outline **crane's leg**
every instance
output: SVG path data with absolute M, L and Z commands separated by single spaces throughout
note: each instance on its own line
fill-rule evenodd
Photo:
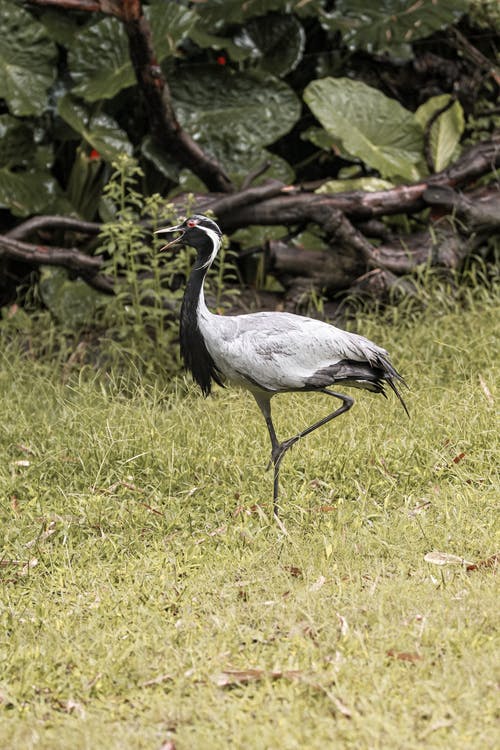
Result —
M 273 496 L 273 514 L 278 518 L 279 471 L 279 467 L 281 460 L 281 446 L 277 438 L 271 416 L 271 406 L 270 402 L 272 396 L 265 393 L 261 394 L 253 394 L 262 413 L 265 419 L 271 442 L 271 460 L 268 467 L 269 469 L 272 461 L 274 465 Z
M 299 440 L 347 411 L 354 405 L 354 398 L 324 388 L 316 391 L 332 396 L 341 400 L 342 404 L 338 409 L 333 412 L 296 435 L 280 443 L 277 438 L 271 416 L 271 407 L 270 402 L 271 396 L 267 394 L 253 394 L 264 416 L 270 437 L 272 449 L 271 456 L 271 460 L 274 466 L 273 509 L 274 515 L 278 517 L 279 469 L 282 460 L 287 450 L 291 447 Z
M 296 443 L 297 441 L 311 433 L 318 428 L 326 424 L 335 418 L 348 411 L 354 405 L 354 398 L 324 388 L 314 392 L 320 392 L 332 396 L 341 400 L 342 404 L 338 409 L 291 438 L 284 441 L 278 446 L 279 453 L 273 461 L 279 465 L 286 451 Z

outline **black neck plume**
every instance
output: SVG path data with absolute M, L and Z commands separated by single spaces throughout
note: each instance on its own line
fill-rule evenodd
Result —
M 206 345 L 199 328 L 198 319 L 198 306 L 206 273 L 208 269 L 195 266 L 190 275 L 186 288 L 181 308 L 180 323 L 180 342 L 181 354 L 186 368 L 191 372 L 194 379 L 200 387 L 204 395 L 208 396 L 211 390 L 211 384 L 212 378 L 218 385 L 223 385 L 220 373 L 208 351 Z

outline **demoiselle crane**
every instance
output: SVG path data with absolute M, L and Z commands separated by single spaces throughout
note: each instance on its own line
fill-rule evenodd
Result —
M 245 388 L 252 393 L 265 419 L 271 442 L 271 459 L 274 469 L 273 510 L 278 515 L 279 468 L 286 451 L 299 440 L 349 410 L 355 402 L 353 398 L 330 389 L 334 384 L 352 386 L 385 395 L 384 386 L 388 385 L 394 392 L 408 415 L 398 384 L 407 384 L 391 363 L 387 351 L 362 336 L 342 330 L 324 322 L 298 315 L 282 312 L 262 312 L 232 316 L 214 315 L 207 309 L 204 296 L 204 279 L 221 246 L 222 233 L 217 224 L 207 216 L 195 214 L 176 226 L 160 229 L 155 234 L 178 233 L 162 250 L 180 244 L 193 247 L 198 254 L 187 282 L 180 315 L 180 346 L 184 363 L 205 396 L 209 395 L 213 381 L 222 386 L 225 381 Z M 271 415 L 271 398 L 277 394 L 298 391 L 323 393 L 340 400 L 342 404 L 333 412 L 292 437 L 281 442 L 277 438 Z

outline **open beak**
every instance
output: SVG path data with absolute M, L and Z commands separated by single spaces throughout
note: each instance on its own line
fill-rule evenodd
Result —
M 161 252 L 174 245 L 179 243 L 182 239 L 185 232 L 185 227 L 181 224 L 176 226 L 159 229 L 154 232 L 155 235 L 171 233 L 178 232 L 180 233 L 178 237 L 176 237 L 165 245 L 161 247 L 159 251 Z

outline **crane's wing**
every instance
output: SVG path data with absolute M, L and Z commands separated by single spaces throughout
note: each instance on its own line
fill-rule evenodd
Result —
M 395 381 L 404 382 L 390 362 L 388 352 L 362 336 L 344 331 L 326 323 L 305 317 L 286 313 L 257 313 L 246 315 L 224 317 L 210 315 L 202 324 L 202 332 L 211 355 L 221 372 L 232 381 L 274 392 L 282 391 L 321 388 L 340 382 L 383 393 L 384 382 L 388 383 L 402 401 L 401 396 L 395 385 Z

